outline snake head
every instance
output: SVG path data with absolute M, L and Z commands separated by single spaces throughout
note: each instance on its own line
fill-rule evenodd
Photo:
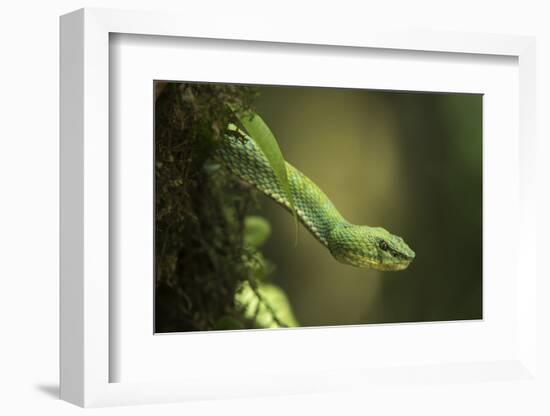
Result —
M 414 251 L 406 244 L 402 238 L 394 235 L 382 228 L 376 227 L 361 226 L 349 224 L 343 224 L 335 227 L 330 233 L 330 237 L 328 242 L 329 248 L 332 254 L 339 262 L 357 267 L 368 268 L 385 271 L 393 271 L 402 270 L 408 267 L 415 257 Z

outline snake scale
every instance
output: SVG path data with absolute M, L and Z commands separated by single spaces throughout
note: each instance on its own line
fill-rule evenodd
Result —
M 386 271 L 402 270 L 408 267 L 416 255 L 401 237 L 392 234 L 382 228 L 351 224 L 341 215 L 328 197 L 314 182 L 286 161 L 287 175 L 296 213 L 301 222 L 321 244 L 328 248 L 335 259 L 342 263 L 358 267 L 363 267 Z M 247 183 L 252 185 L 291 212 L 292 207 L 268 161 L 261 150 L 251 138 L 245 135 L 226 134 L 218 151 L 219 155 L 232 173 Z

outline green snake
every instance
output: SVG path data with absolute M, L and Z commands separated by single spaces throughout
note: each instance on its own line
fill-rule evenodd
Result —
M 296 213 L 299 219 L 318 241 L 329 249 L 334 258 L 339 262 L 357 267 L 363 267 L 386 271 L 402 270 L 408 267 L 416 255 L 401 237 L 392 234 L 383 228 L 351 224 L 340 214 L 332 202 L 314 182 L 286 161 L 287 175 Z M 268 161 L 261 150 L 251 138 L 245 135 L 226 134 L 218 151 L 220 156 L 231 172 L 242 180 L 258 189 L 289 211 L 294 210 Z

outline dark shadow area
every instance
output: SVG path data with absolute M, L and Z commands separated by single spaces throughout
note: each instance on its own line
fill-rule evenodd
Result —
M 36 390 L 40 391 L 41 392 L 45 395 L 55 399 L 59 399 L 59 385 L 57 384 L 40 384 L 35 386 Z

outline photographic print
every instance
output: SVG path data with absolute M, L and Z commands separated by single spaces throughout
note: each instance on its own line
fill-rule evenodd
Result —
M 290 86 L 154 81 L 155 232 L 155 332 L 263 329 L 482 319 L 482 95 Z

